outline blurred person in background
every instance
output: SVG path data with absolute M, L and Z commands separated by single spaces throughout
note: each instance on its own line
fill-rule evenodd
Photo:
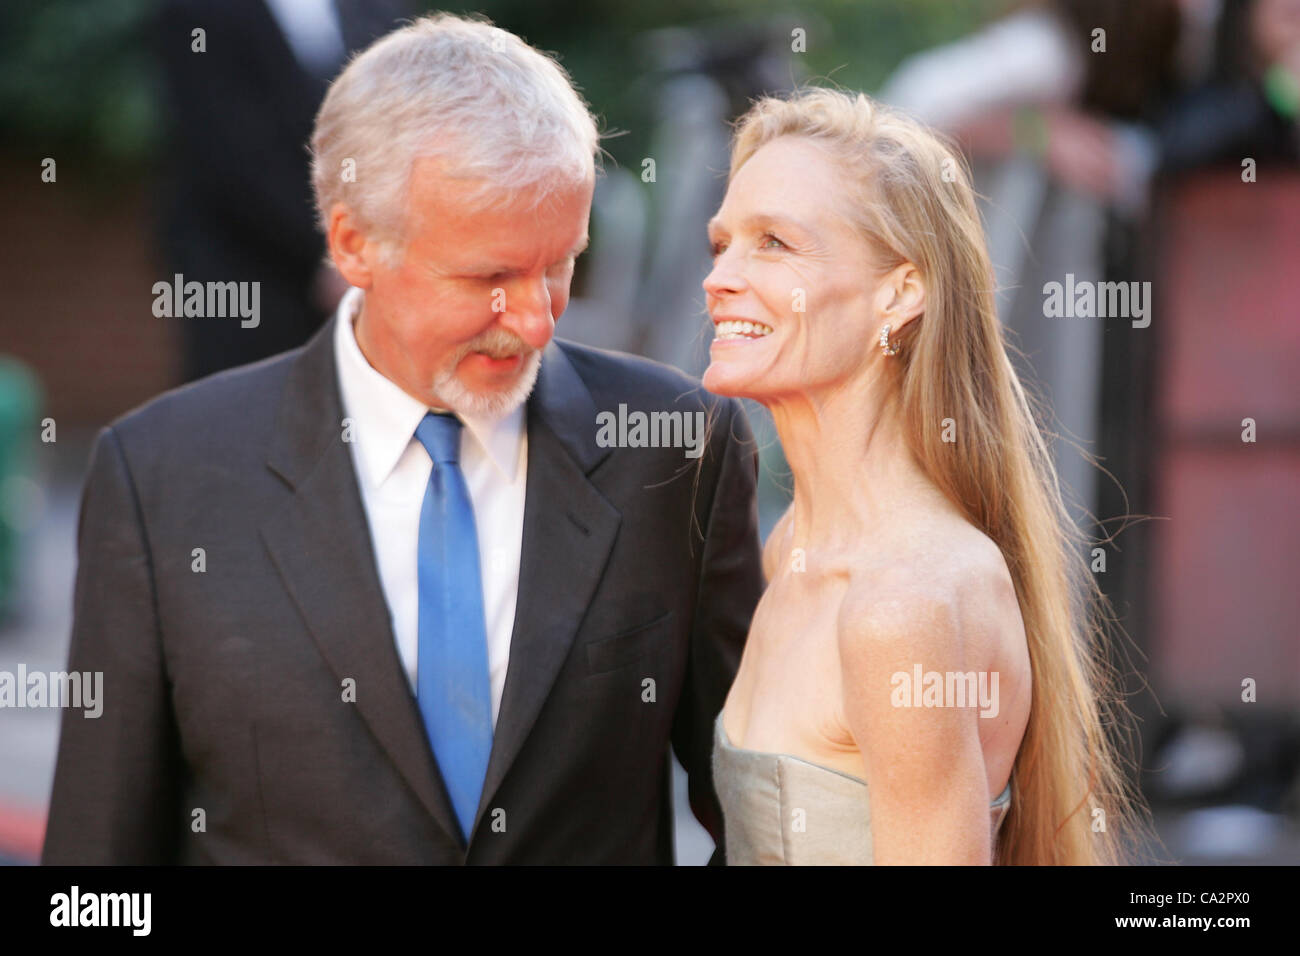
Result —
M 1217 52 L 1211 77 L 1172 103 L 1159 128 L 1162 169 L 1171 174 L 1206 166 L 1228 164 L 1239 168 L 1244 156 L 1262 163 L 1300 164 L 1300 0 L 1226 0 L 1219 15 Z
M 316 228 L 309 173 L 308 141 L 316 112 L 330 82 L 352 52 L 369 44 L 409 12 L 406 0 L 164 0 L 153 29 L 155 54 L 163 76 L 168 133 L 163 151 L 164 172 L 159 189 L 160 244 L 168 279 L 180 273 L 186 282 L 259 281 L 262 321 L 250 328 L 218 317 L 180 317 L 185 381 L 301 346 L 330 314 L 347 285 L 324 261 L 325 245 Z

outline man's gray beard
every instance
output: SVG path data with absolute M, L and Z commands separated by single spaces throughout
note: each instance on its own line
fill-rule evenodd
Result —
M 470 390 L 459 378 L 456 373 L 461 357 L 448 370 L 441 373 L 434 380 L 433 393 L 447 408 L 460 414 L 477 417 L 500 418 L 514 410 L 526 400 L 535 384 L 540 369 L 541 349 L 533 349 L 524 360 L 524 365 L 515 384 L 505 390 L 484 394 Z

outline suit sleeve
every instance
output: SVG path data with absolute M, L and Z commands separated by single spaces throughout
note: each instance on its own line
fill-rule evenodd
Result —
M 721 808 L 713 785 L 712 762 L 714 720 L 721 710 L 737 670 L 753 611 L 762 592 L 763 582 L 756 495 L 758 468 L 757 446 L 739 403 L 729 399 L 720 409 L 707 454 L 721 458 L 710 500 L 702 487 L 699 496 L 710 502 L 702 521 L 704 539 L 685 687 L 673 724 L 673 749 L 688 775 L 691 811 L 714 839 L 717 848 L 709 865 L 725 864 Z
M 110 427 L 101 431 L 95 442 L 82 499 L 78 531 L 78 559 L 68 671 L 102 673 L 100 716 L 87 716 L 82 709 L 64 709 L 42 862 L 47 865 L 88 864 L 159 864 L 176 862 L 180 759 L 162 653 L 151 558 L 133 482 L 115 430 Z

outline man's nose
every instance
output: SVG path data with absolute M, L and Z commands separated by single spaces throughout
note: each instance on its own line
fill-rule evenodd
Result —
M 517 283 L 515 287 L 507 290 L 506 308 L 501 318 L 501 325 L 519 337 L 531 347 L 537 349 L 543 348 L 549 343 L 554 331 L 554 321 L 551 310 L 551 296 L 544 277 L 540 279 Z

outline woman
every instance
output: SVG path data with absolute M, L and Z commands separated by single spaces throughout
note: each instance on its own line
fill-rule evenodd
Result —
M 755 613 L 740 668 L 716 725 L 714 759 L 730 863 L 1082 863 L 1122 861 L 1122 845 L 1136 838 L 1135 812 L 1109 739 L 1101 634 L 1084 613 L 1098 598 L 1064 508 L 1045 447 L 1005 351 L 994 308 L 990 266 L 966 168 L 932 132 L 862 96 L 815 88 L 786 100 L 763 98 L 738 122 L 726 199 L 708 227 L 716 262 L 704 285 L 715 335 L 704 383 L 713 393 L 754 398 L 770 409 L 794 477 L 794 500 L 765 545 L 767 589 Z

